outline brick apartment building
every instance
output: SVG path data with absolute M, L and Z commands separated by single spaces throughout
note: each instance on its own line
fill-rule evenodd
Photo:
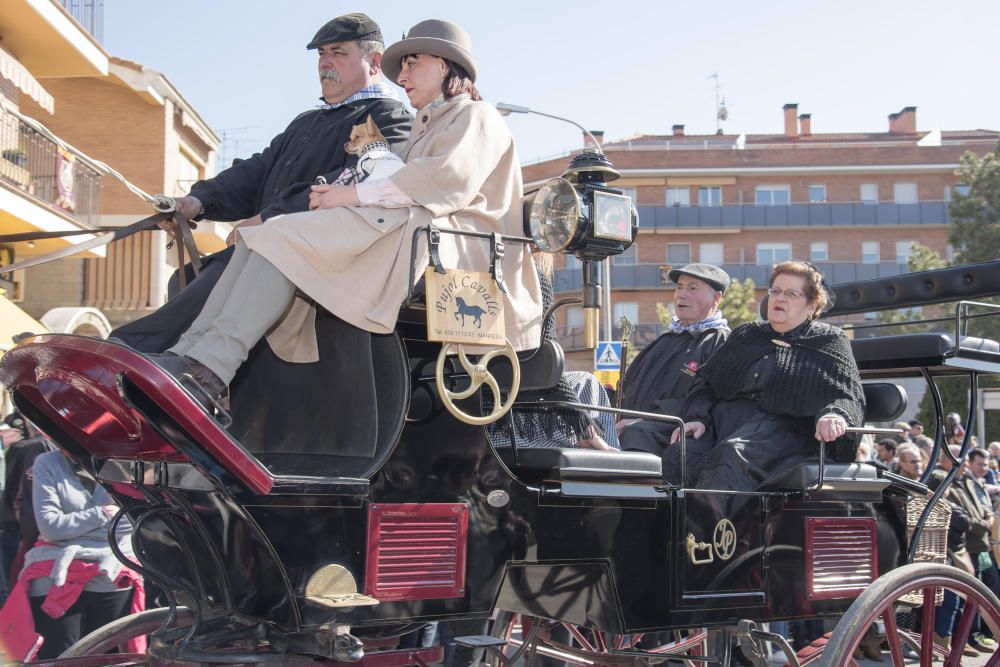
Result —
M 32 231 L 66 231 L 125 225 L 152 214 L 152 208 L 111 177 L 103 176 L 89 157 L 106 162 L 147 193 L 183 194 L 192 181 L 212 174 L 219 139 L 163 74 L 109 55 L 99 43 L 104 12 L 102 0 L 83 3 L 73 0 L 8 0 L 0 17 L 0 150 L 0 233 Z M 21 309 L 53 331 L 105 334 L 110 327 L 146 313 L 162 304 L 173 257 L 165 250 L 166 238 L 162 232 L 146 232 L 94 251 L 11 274 L 0 274 L 0 287 Z M 93 237 L 77 236 L 25 244 L 0 245 L 0 272 L 4 264 Z M 196 238 L 204 253 L 223 247 L 227 230 L 209 224 L 200 226 Z M 9 333 L 0 325 L 0 343 L 9 344 Z M 35 120 L 49 130 L 55 138 L 31 125 Z
M 904 273 L 912 244 L 917 241 L 948 257 L 948 200 L 963 187 L 956 174 L 960 156 L 968 150 L 982 155 L 996 148 L 1000 132 L 986 130 L 954 131 L 919 131 L 915 106 L 890 115 L 885 132 L 813 133 L 811 114 L 799 114 L 795 103 L 783 107 L 782 134 L 748 134 L 686 135 L 682 124 L 673 126 L 671 135 L 643 135 L 603 144 L 603 150 L 623 176 L 612 185 L 625 189 L 638 207 L 640 233 L 632 249 L 612 260 L 612 305 L 614 322 L 624 314 L 639 326 L 634 342 L 641 348 L 663 330 L 657 317 L 657 303 L 670 304 L 673 286 L 665 276 L 670 267 L 697 261 L 722 265 L 736 279 L 752 278 L 761 297 L 771 265 L 788 258 L 805 258 L 817 264 L 832 284 Z M 557 323 L 570 368 L 592 369 L 592 353 L 582 349 L 582 308 L 562 311 Z M 561 257 L 556 259 L 555 292 L 572 292 L 582 284 L 579 261 Z M 566 156 L 523 166 L 526 188 L 560 174 L 569 162 Z

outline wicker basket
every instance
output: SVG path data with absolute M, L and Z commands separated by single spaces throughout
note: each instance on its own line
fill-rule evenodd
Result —
M 915 563 L 947 563 L 947 536 L 952 510 L 948 503 L 942 498 L 934 506 L 920 535 L 914 558 Z M 906 503 L 907 541 L 911 540 L 917 524 L 929 501 L 929 497 L 911 496 Z M 922 605 L 923 599 L 920 591 L 902 596 L 899 601 L 915 605 Z M 937 589 L 935 605 L 940 605 L 943 598 L 943 590 Z

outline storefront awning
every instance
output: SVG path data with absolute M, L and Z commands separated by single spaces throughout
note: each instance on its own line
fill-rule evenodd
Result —
M 27 95 L 50 114 L 54 114 L 54 99 L 30 73 L 27 68 L 6 51 L 0 48 L 0 76 L 10 81 L 22 92 Z
M 27 332 L 39 334 L 48 332 L 45 327 L 0 293 L 0 356 L 14 345 L 12 337 Z

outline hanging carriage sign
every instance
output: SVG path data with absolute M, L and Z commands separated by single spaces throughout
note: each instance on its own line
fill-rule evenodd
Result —
M 506 337 L 502 293 L 490 273 L 449 269 L 442 273 L 436 272 L 433 267 L 428 267 L 425 272 L 426 302 L 428 334 L 428 340 L 473 345 L 504 346 Z

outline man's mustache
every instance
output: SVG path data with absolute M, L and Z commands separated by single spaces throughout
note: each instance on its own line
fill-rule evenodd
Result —
M 341 77 L 337 71 L 333 69 L 328 69 L 320 72 L 320 77 L 321 81 L 327 79 L 329 79 L 339 83 L 341 81 Z

